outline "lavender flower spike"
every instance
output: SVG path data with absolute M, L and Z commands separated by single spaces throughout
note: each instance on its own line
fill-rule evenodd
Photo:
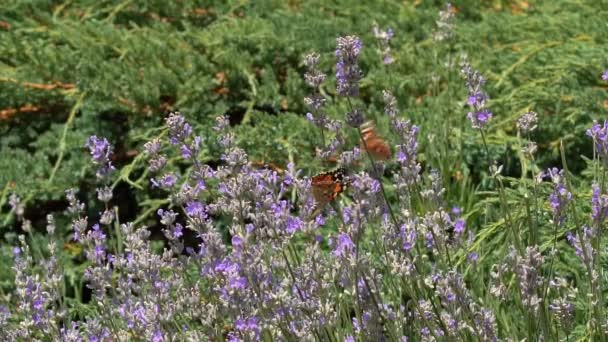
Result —
M 304 63 L 307 68 L 304 78 L 307 85 L 314 89 L 311 95 L 304 97 L 304 102 L 309 108 L 311 112 L 307 113 L 307 118 L 319 128 L 324 129 L 328 121 L 325 113 L 321 110 L 326 101 L 322 94 L 320 93 L 319 88 L 326 78 L 326 75 L 318 69 L 318 65 L 320 56 L 315 52 L 311 52 L 304 57 Z
M 517 126 L 518 130 L 524 134 L 530 133 L 535 130 L 538 126 L 537 127 L 538 119 L 538 114 L 535 112 L 531 111 L 523 114 L 517 121 Z
M 394 59 L 391 53 L 391 49 L 389 43 L 394 36 L 394 32 L 389 27 L 385 30 L 380 29 L 377 24 L 374 24 L 373 28 L 372 28 L 374 35 L 378 42 L 379 47 L 382 55 L 383 64 L 388 65 L 393 63 Z
M 591 210 L 591 219 L 595 227 L 600 227 L 604 222 L 608 216 L 608 195 L 601 193 L 601 187 L 597 184 L 593 184 L 592 187 Z
M 472 68 L 468 61 L 464 60 L 462 64 L 461 73 L 465 79 L 466 85 L 469 91 L 467 103 L 474 110 L 466 115 L 471 122 L 473 128 L 480 129 L 486 125 L 493 116 L 489 108 L 487 108 L 486 103 L 489 98 L 482 88 L 485 83 L 485 80 L 481 74 Z
M 169 129 L 169 140 L 171 144 L 176 145 L 180 143 L 184 143 L 187 138 L 192 134 L 192 127 L 186 121 L 183 115 L 178 112 L 173 112 L 165 119 L 166 125 Z
M 552 218 L 554 223 L 560 225 L 564 222 L 566 217 L 565 212 L 568 202 L 572 199 L 572 195 L 567 189 L 565 185 L 564 178 L 564 171 L 556 168 L 552 168 L 547 170 L 547 174 L 551 179 L 554 184 L 554 188 L 553 192 L 549 196 L 549 201 L 552 211 Z
M 111 162 L 110 157 L 112 152 L 112 148 L 110 144 L 106 138 L 99 138 L 94 135 L 89 137 L 85 145 L 89 150 L 94 164 L 98 165 L 99 167 L 96 174 L 98 178 L 102 179 L 106 177 L 109 173 L 115 169 Z
M 342 96 L 351 97 L 356 97 L 359 93 L 358 81 L 361 79 L 362 75 L 361 71 L 357 63 L 362 43 L 358 37 L 355 36 L 337 37 L 337 46 L 336 55 L 338 59 L 336 67 L 337 93 Z
M 595 121 L 591 128 L 586 131 L 586 135 L 592 138 L 594 142 L 595 148 L 599 156 L 604 162 L 605 165 L 608 164 L 608 120 L 604 120 L 603 126 L 596 121 Z
M 453 21 L 454 15 L 454 10 L 451 4 L 447 2 L 445 10 L 439 12 L 439 17 L 436 23 L 437 27 L 435 32 L 433 32 L 433 39 L 436 41 L 442 41 L 451 39 L 454 35 L 454 25 Z

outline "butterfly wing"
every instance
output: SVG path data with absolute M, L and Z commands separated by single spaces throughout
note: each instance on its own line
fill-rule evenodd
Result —
M 361 149 L 367 150 L 375 160 L 388 160 L 391 156 L 391 152 L 390 148 L 388 144 L 384 139 L 377 135 L 373 122 L 369 121 L 361 125 L 362 140 L 361 145 Z
M 346 184 L 344 175 L 344 171 L 342 168 L 329 172 L 320 174 L 313 177 L 311 183 L 312 189 L 312 193 L 316 201 L 319 208 L 323 207 L 336 198 L 339 194 L 345 190 Z

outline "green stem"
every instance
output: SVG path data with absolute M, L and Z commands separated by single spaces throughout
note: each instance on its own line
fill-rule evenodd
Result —
M 505 222 L 509 227 L 512 233 L 514 243 L 519 254 L 521 255 L 523 251 L 521 245 L 518 234 L 516 230 L 509 212 L 508 207 L 504 186 L 502 182 L 498 177 L 498 175 L 492 175 L 493 179 L 494 179 L 498 186 L 499 196 L 502 210 Z M 493 164 L 490 159 L 490 155 L 485 136 L 483 129 L 480 126 L 479 131 L 480 131 L 483 143 L 486 153 L 486 157 L 489 164 L 491 165 Z

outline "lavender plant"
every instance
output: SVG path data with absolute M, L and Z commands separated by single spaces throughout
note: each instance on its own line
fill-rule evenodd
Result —
M 370 154 L 360 126 L 371 116 L 361 95 L 360 81 L 365 75 L 359 63 L 363 41 L 354 35 L 337 38 L 336 101 L 347 102 L 343 119 L 330 119 L 324 109 L 329 101 L 319 89 L 326 76 L 318 67 L 319 54 L 307 54 L 305 81 L 314 91 L 304 100 L 311 112 L 306 115 L 321 132 L 325 155 L 347 144 L 340 130 L 356 130 L 370 165 L 356 149 L 343 151 L 339 159 L 348 170 L 344 180 L 331 178 L 320 185 L 292 162 L 283 171 L 256 167 L 244 149 L 237 145 L 227 116 L 216 118 L 213 135 L 199 136 L 184 114 L 172 111 L 165 120 L 164 133 L 143 145 L 150 187 L 164 196 L 163 206 L 154 211 L 164 237 L 161 249 L 155 249 L 148 226 L 121 221 L 114 205 L 112 147 L 107 139 L 92 136 L 85 142 L 95 167 L 97 200 L 102 211 L 93 215 L 74 189 L 66 190 L 67 215 L 71 220 L 71 242 L 82 246 L 85 268 L 83 278 L 91 296 L 86 315 L 78 315 L 64 292 L 65 281 L 57 255 L 56 218 L 47 216 L 46 228 L 50 241 L 44 250 L 32 251 L 32 223 L 27 220 L 19 196 L 10 196 L 10 207 L 25 233 L 13 249 L 14 292 L 0 299 L 0 336 L 1 340 L 122 341 L 302 341 L 446 341 L 553 340 L 568 339 L 577 327 L 587 337 L 604 341 L 606 322 L 603 298 L 602 234 L 608 211 L 608 199 L 605 187 L 606 125 L 594 124 L 587 134 L 594 140 L 599 174 L 592 188 L 590 216 L 584 224 L 573 205 L 578 198 L 565 165 L 553 167 L 533 178 L 524 173 L 519 184 L 532 191 L 536 205 L 527 218 L 535 234 L 524 247 L 515 213 L 522 210 L 520 203 L 507 199 L 510 183 L 504 184 L 500 167 L 492 163 L 491 173 L 498 189 L 493 199 L 504 215 L 495 222 L 479 222 L 450 198 L 443 171 L 420 165 L 418 126 L 399 112 L 397 99 L 389 89 L 381 91 L 393 138 L 394 158 L 378 161 Z M 488 151 L 489 122 L 492 117 L 482 75 L 465 62 L 462 67 L 471 109 L 467 116 Z M 557 243 L 563 236 L 587 273 L 587 279 L 565 279 L 570 274 L 553 266 L 562 246 Z M 487 225 L 511 230 L 508 251 L 484 251 L 482 244 L 488 239 Z M 518 130 L 532 143 L 530 134 L 538 125 L 536 113 L 528 112 L 517 121 Z M 441 14 L 437 41 L 452 37 L 451 6 Z M 383 65 L 395 62 L 387 45 L 393 33 L 375 28 L 375 36 L 381 39 Z M 218 165 L 202 163 L 201 151 L 212 144 L 222 151 Z M 320 186 L 329 187 L 331 208 L 320 208 L 314 189 Z M 499 261 L 487 270 L 479 265 L 482 258 Z M 576 307 L 575 302 L 587 299 L 590 313 Z M 515 311 L 527 319 L 522 323 L 504 311 Z M 168 162 L 173 157 L 188 167 L 180 169 Z M 326 147 L 324 129 L 336 135 Z M 533 163 L 533 148 L 523 155 Z M 347 183 L 349 189 L 342 197 L 338 196 Z M 541 182 L 547 176 L 553 186 Z

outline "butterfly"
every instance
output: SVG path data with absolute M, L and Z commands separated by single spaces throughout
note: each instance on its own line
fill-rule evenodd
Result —
M 64 243 L 64 249 L 67 253 L 73 257 L 79 255 L 83 251 L 83 247 L 81 244 L 74 242 L 68 242 Z
M 313 176 L 311 182 L 312 194 L 316 202 L 316 207 L 315 212 L 319 211 L 336 198 L 341 193 L 346 189 L 348 182 L 345 169 L 341 167 L 338 169 Z
M 360 128 L 362 137 L 361 148 L 363 150 L 367 150 L 370 154 L 375 160 L 388 160 L 391 156 L 391 150 L 387 142 L 382 138 L 376 134 L 375 126 L 372 121 L 366 121 Z
M 282 167 L 277 164 L 270 162 L 267 163 L 262 160 L 263 161 L 251 161 L 251 166 L 255 168 L 262 169 L 266 169 L 274 171 L 279 174 L 283 174 L 285 171 Z

